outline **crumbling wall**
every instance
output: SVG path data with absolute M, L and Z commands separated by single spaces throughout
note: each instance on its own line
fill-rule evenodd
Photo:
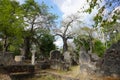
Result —
M 103 57 L 101 63 L 100 70 L 104 72 L 103 73 L 104 75 L 113 76 L 120 76 L 120 39 L 117 43 L 113 44 L 110 48 L 106 50 L 106 52 Z
M 15 63 L 12 53 L 8 52 L 5 52 L 4 55 L 1 51 L 0 53 L 0 65 L 10 65 L 15 64 Z

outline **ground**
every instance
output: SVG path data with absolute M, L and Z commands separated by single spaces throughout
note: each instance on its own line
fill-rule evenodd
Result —
M 108 77 L 104 77 L 93 75 L 89 75 L 89 77 L 87 73 L 83 74 L 81 74 L 79 73 L 80 67 L 79 66 L 75 66 L 71 67 L 71 70 L 70 71 L 66 71 L 54 70 L 49 69 L 40 71 L 37 71 L 41 74 L 37 74 L 35 78 L 31 78 L 27 80 L 120 80 L 120 79 L 116 78 Z

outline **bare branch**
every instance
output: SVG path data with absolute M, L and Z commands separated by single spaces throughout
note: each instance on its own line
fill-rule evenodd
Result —
M 63 35 L 59 34 L 55 34 L 54 36 L 59 36 L 63 38 Z
M 74 20 L 71 20 L 67 25 L 65 30 L 63 34 L 64 35 L 65 35 L 68 29 L 68 28 Z

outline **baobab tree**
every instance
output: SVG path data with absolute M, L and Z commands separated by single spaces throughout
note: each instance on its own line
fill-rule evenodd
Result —
M 74 15 L 73 15 L 66 17 L 61 23 L 61 29 L 55 29 L 54 31 L 56 36 L 60 36 L 62 38 L 63 42 L 63 53 L 68 50 L 68 44 L 67 43 L 68 39 L 72 39 L 74 33 L 70 32 L 73 30 L 71 30 L 73 26 L 74 23 L 79 22 L 79 20 L 78 16 Z

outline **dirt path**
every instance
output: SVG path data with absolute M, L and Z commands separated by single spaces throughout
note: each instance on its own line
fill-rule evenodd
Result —
M 37 76 L 42 76 L 49 75 L 53 76 L 58 80 L 58 79 L 63 80 L 79 80 L 79 78 L 77 77 L 79 74 L 79 66 L 75 66 L 73 67 L 72 67 L 70 71 L 63 71 L 57 70 L 53 70 L 49 69 L 51 70 L 46 70 L 38 71 L 36 75 Z
M 120 78 L 113 78 L 113 77 L 110 77 L 108 76 L 108 77 L 101 77 L 101 76 L 96 76 L 96 75 L 89 75 L 86 73 L 85 74 L 80 74 L 79 71 L 80 70 L 79 66 L 75 66 L 71 68 L 71 70 L 70 71 L 61 71 L 60 70 L 58 71 L 58 70 L 51 70 L 51 69 L 50 70 L 43 70 L 39 72 L 39 74 L 38 75 L 51 75 L 51 76 L 54 76 L 55 78 L 54 80 L 120 80 Z M 53 80 L 53 79 L 52 79 Z
M 43 75 L 49 75 L 53 76 L 58 79 L 63 80 L 79 80 L 79 79 L 72 77 L 68 75 L 63 75 L 55 72 L 45 71 Z

